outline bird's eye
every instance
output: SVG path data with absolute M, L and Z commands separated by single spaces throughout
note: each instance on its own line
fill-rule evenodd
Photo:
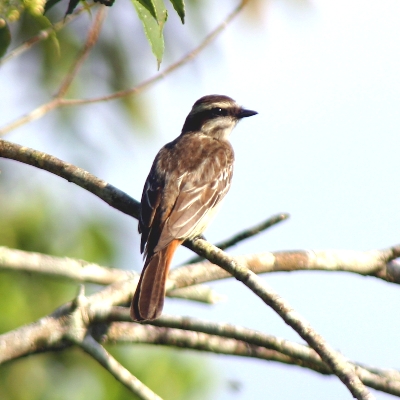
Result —
M 226 116 L 227 114 L 227 110 L 222 108 L 216 108 L 212 109 L 212 114 L 216 116 Z

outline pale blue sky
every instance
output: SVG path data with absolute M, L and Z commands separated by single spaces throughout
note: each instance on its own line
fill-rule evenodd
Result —
M 263 26 L 257 25 L 251 29 L 239 19 L 230 26 L 215 46 L 193 64 L 186 67 L 153 90 L 158 93 L 162 135 L 154 149 L 171 138 L 170 132 L 178 131 L 191 103 L 203 94 L 214 93 L 228 94 L 247 107 L 259 111 L 259 115 L 241 122 L 231 136 L 237 158 L 233 187 L 220 213 L 206 236 L 210 239 L 220 239 L 277 212 L 289 212 L 293 217 L 280 226 L 231 250 L 238 254 L 271 250 L 298 249 L 347 249 L 366 250 L 393 245 L 400 242 L 400 188 L 399 182 L 400 116 L 400 4 L 395 1 L 354 1 L 350 2 L 314 1 L 307 7 L 296 7 L 286 2 L 271 2 L 264 9 L 265 17 Z M 264 278 L 300 312 L 339 350 L 350 358 L 367 364 L 398 368 L 400 352 L 395 346 L 400 328 L 397 312 L 400 301 L 400 289 L 396 286 L 348 274 L 304 273 L 268 275 Z M 235 394 L 221 390 L 218 399 L 343 399 L 351 397 L 339 380 L 259 361 L 218 357 L 218 363 L 227 378 L 242 382 L 241 391 Z M 233 322 L 256 328 L 268 333 L 299 341 L 298 337 L 235 280 L 214 284 L 217 290 L 228 297 L 228 302 L 214 307 L 195 307 L 189 314 L 205 318 Z M 166 306 L 166 312 L 182 312 L 178 301 Z M 170 103 L 175 104 L 180 116 L 171 118 Z M 379 400 L 393 397 L 376 393 Z M 182 81 L 189 81 L 191 85 L 183 88 Z
M 148 99 L 154 119 L 155 136 L 150 140 L 136 137 L 128 145 L 110 137 L 110 129 L 126 129 L 111 116 L 112 103 L 88 108 L 88 140 L 102 140 L 113 144 L 112 151 L 102 154 L 103 165 L 95 173 L 138 199 L 153 158 L 161 146 L 178 135 L 184 120 L 194 101 L 206 94 L 216 93 L 229 95 L 245 106 L 258 111 L 260 115 L 242 121 L 232 134 L 232 142 L 236 152 L 236 162 L 233 186 L 220 213 L 206 234 L 211 241 L 222 239 L 278 212 L 290 212 L 291 220 L 232 249 L 233 254 L 292 249 L 346 249 L 365 250 L 385 248 L 400 242 L 400 187 L 399 183 L 400 115 L 400 3 L 396 1 L 340 1 L 314 0 L 303 7 L 300 2 L 271 1 L 261 8 L 264 17 L 252 27 L 240 17 L 234 21 L 212 46 L 197 59 L 155 86 L 139 98 Z M 398 348 L 400 288 L 374 279 L 345 274 L 299 272 L 290 274 L 265 275 L 264 279 L 284 297 L 336 348 L 349 358 L 377 367 L 400 368 L 400 352 Z M 325 378 L 311 372 L 261 361 L 214 356 L 213 361 L 222 374 L 222 384 L 216 400 L 269 398 L 274 400 L 351 399 L 350 394 L 336 377 Z M 188 305 L 180 301 L 168 301 L 164 311 L 239 324 L 293 340 L 302 341 L 278 317 L 236 281 L 230 280 L 213 285 L 218 292 L 227 296 L 228 301 L 215 306 Z M 40 148 L 61 157 L 63 144 L 41 142 L 39 135 L 50 126 L 46 118 L 7 136 L 10 140 Z M 140 268 L 136 224 L 118 216 L 131 226 L 132 239 L 127 242 L 126 256 Z M 215 26 L 233 5 L 228 0 L 212 5 L 210 27 Z M 240 392 L 230 392 L 223 381 L 240 381 Z M 183 249 L 176 255 L 176 264 L 184 260 L 189 253 Z M 389 399 L 393 397 L 376 392 L 377 399 Z M 149 71 L 155 60 L 148 54 Z M 195 16 L 187 15 L 188 25 Z

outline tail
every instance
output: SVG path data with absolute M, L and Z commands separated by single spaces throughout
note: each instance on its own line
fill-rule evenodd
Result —
M 165 291 L 165 286 L 171 262 L 176 249 L 183 241 L 175 239 L 163 249 L 146 258 L 145 262 L 136 291 L 132 300 L 130 311 L 131 317 L 134 321 L 153 320 L 157 318 L 161 315 L 164 303 Z

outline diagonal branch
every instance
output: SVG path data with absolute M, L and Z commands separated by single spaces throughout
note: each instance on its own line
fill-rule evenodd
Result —
M 141 399 L 146 400 L 162 400 L 162 399 L 133 375 L 124 367 L 91 336 L 87 335 L 81 343 L 77 343 L 82 349 L 96 360 L 109 372 L 114 376 L 114 378 L 120 382 Z
M 86 297 L 84 306 L 75 300 L 65 304 L 60 307 L 51 314 L 42 318 L 35 322 L 6 333 L 0 335 L 0 364 L 28 355 L 67 347 L 79 337 L 84 338 L 87 327 L 95 314 L 99 318 L 108 314 L 114 306 L 128 303 L 133 296 L 133 292 L 137 284 L 138 279 L 136 279 L 120 281 L 108 286 L 102 290 Z M 78 295 L 77 299 L 82 296 Z M 78 304 L 79 310 L 76 309 Z
M 198 239 L 191 242 L 186 243 L 187 246 L 212 262 L 219 265 L 247 286 L 267 304 L 271 307 L 315 350 L 334 372 L 345 384 L 354 396 L 360 399 L 372 399 L 371 395 L 365 388 L 355 373 L 353 367 L 346 361 L 344 357 L 334 351 L 319 334 L 312 329 L 308 322 L 291 308 L 289 304 L 270 288 L 263 284 L 258 277 L 247 268 L 237 262 L 222 251 L 201 239 Z M 41 153 L 34 150 L 22 148 L 5 141 L 0 141 L 0 155 L 9 158 L 13 158 L 28 163 L 53 172 L 54 164 L 60 164 L 63 168 L 66 164 L 57 159 L 53 160 L 53 156 L 45 155 L 45 160 L 49 161 L 46 168 L 43 168 L 43 162 L 38 162 L 37 156 Z M 86 184 L 84 176 L 76 180 L 82 184 Z M 75 178 L 77 174 L 72 173 L 68 171 L 67 175 Z M 68 165 L 74 173 L 78 168 Z M 54 169 L 58 175 L 63 176 L 58 172 L 61 168 L 59 167 Z M 97 182 L 98 178 L 90 176 L 91 180 Z M 26 157 L 25 150 L 27 150 L 30 156 Z M 94 187 L 98 190 L 98 185 Z M 102 189 L 107 185 L 103 185 Z M 78 171 L 81 173 L 85 171 Z
M 89 31 L 87 39 L 82 49 L 75 60 L 70 70 L 65 77 L 59 88 L 58 92 L 54 98 L 48 102 L 38 107 L 34 110 L 28 113 L 1 129 L 0 130 L 0 136 L 4 135 L 14 129 L 39 118 L 45 115 L 50 111 L 59 107 L 62 105 L 62 99 L 89 53 L 92 48 L 97 41 L 105 15 L 106 7 L 103 6 L 99 8 L 92 26 Z
M 56 23 L 52 26 L 46 29 L 42 30 L 36 35 L 27 40 L 10 52 L 0 59 L 0 67 L 13 58 L 18 56 L 29 49 L 36 44 L 44 40 L 48 39 L 53 32 L 57 32 L 63 28 L 71 22 L 78 16 L 83 12 L 87 11 L 95 5 L 95 3 L 91 4 L 87 4 L 83 7 L 76 10 L 71 14 L 65 17 L 60 21 Z
M 261 223 L 254 226 L 236 234 L 232 237 L 225 240 L 219 243 L 215 244 L 215 246 L 222 250 L 229 248 L 244 240 L 254 236 L 271 227 L 289 218 L 289 214 L 285 213 L 274 215 Z M 193 264 L 199 262 L 204 259 L 198 256 L 191 259 L 184 264 Z
M 278 272 L 311 271 L 326 271 L 335 272 L 340 271 L 375 277 L 391 283 L 400 284 L 400 263 L 393 259 L 400 257 L 400 244 L 386 249 L 365 251 L 335 250 L 307 250 L 266 252 L 233 257 L 237 262 L 248 268 L 256 274 Z M 231 274 L 208 261 L 204 261 L 195 264 L 187 265 L 171 270 L 169 278 L 175 284 L 174 288 L 184 287 L 209 281 L 230 278 Z
M 323 374 L 328 374 L 332 372 L 313 350 L 305 346 L 290 342 L 244 328 L 179 317 L 164 316 L 153 324 L 162 326 L 146 326 L 130 322 L 116 323 L 111 321 L 130 321 L 129 309 L 113 306 L 126 301 L 132 294 L 133 282 L 120 282 L 86 298 L 81 292 L 74 301 L 61 307 L 51 315 L 43 318 L 36 322 L 0 336 L 0 363 L 16 359 L 31 354 L 65 348 L 74 343 L 79 344 L 84 341 L 89 333 L 103 343 L 149 343 L 188 348 L 222 354 L 251 357 L 305 367 Z M 364 383 L 376 389 L 399 396 L 400 392 L 400 373 L 396 371 L 369 368 L 353 363 L 356 373 Z M 90 339 L 91 343 L 84 342 L 88 345 L 92 344 L 101 353 L 101 346 Z M 95 356 L 107 360 L 105 353 Z M 117 365 L 117 373 L 125 370 Z M 92 350 L 87 348 L 90 355 Z
M 199 331 L 150 325 L 145 325 L 135 324 L 131 322 L 113 322 L 109 324 L 99 324 L 93 328 L 93 333 L 94 337 L 101 339 L 103 343 L 144 343 L 171 346 L 180 348 L 191 349 L 219 354 L 223 354 L 250 357 L 265 360 L 271 360 L 291 365 L 295 365 L 310 369 L 316 372 L 326 375 L 331 375 L 331 371 L 321 360 L 317 355 L 315 359 L 303 360 L 294 356 L 289 356 L 276 350 L 263 346 L 253 344 L 248 341 L 231 338 L 227 336 L 210 334 Z
M 55 97 L 58 98 L 63 98 L 70 86 L 73 80 L 82 66 L 93 46 L 97 43 L 106 13 L 106 6 L 100 6 L 93 23 L 91 28 L 89 31 L 84 45 L 75 59 L 73 64 L 71 65 L 70 70 L 65 77 L 59 88 L 59 89 Z
M 168 67 L 163 71 L 157 74 L 153 77 L 132 88 L 116 92 L 110 95 L 89 99 L 65 99 L 62 105 L 77 105 L 88 104 L 112 100 L 124 97 L 130 95 L 140 93 L 156 82 L 163 79 L 171 73 L 194 59 L 203 50 L 215 40 L 242 10 L 245 5 L 247 4 L 248 0 L 242 0 L 238 6 L 210 33 L 206 36 L 199 46 L 198 46 L 179 60 Z
M 67 106 L 88 104 L 107 101 L 125 97 L 133 94 L 137 94 L 143 91 L 153 84 L 169 75 L 171 73 L 192 60 L 205 48 L 217 38 L 218 36 L 241 11 L 249 0 L 242 0 L 240 4 L 203 40 L 199 46 L 163 71 L 157 74 L 151 78 L 132 88 L 116 92 L 110 95 L 89 99 L 65 99 L 63 96 L 72 79 L 75 75 L 75 71 L 67 77 L 62 85 L 56 98 L 47 103 L 43 104 L 27 114 L 21 117 L 0 129 L 0 137 L 22 125 L 42 117 L 50 111 L 63 106 Z
M 200 332 L 243 341 L 252 345 L 261 346 L 276 351 L 296 360 L 295 365 L 302 365 L 312 369 L 323 374 L 328 372 L 333 373 L 323 362 L 313 349 L 303 345 L 279 338 L 246 328 L 224 323 L 216 323 L 212 321 L 207 321 L 186 317 L 164 315 L 151 323 L 151 325 Z M 354 365 L 357 374 L 366 385 L 399 396 L 400 394 L 400 372 L 392 370 L 385 370 L 367 367 L 355 362 L 350 362 Z M 113 307 L 111 316 L 120 321 L 129 321 L 129 310 L 122 307 Z
M 327 250 L 323 251 L 285 251 L 270 253 L 251 254 L 244 256 L 236 256 L 234 259 L 257 274 L 269 272 L 311 270 L 342 271 L 377 277 L 386 281 L 400 284 L 400 263 L 394 261 L 386 262 L 398 254 L 399 246 L 395 246 L 387 249 L 362 252 L 358 251 Z M 29 252 L 0 246 L 0 270 L 21 271 L 46 275 L 58 279 L 71 280 L 75 282 L 90 283 L 106 285 L 120 281 L 139 277 L 135 272 L 102 266 L 82 260 L 65 257 L 59 257 L 33 252 Z M 174 269 L 170 272 L 167 283 L 167 296 L 211 304 L 221 301 L 221 297 L 210 287 L 198 284 L 221 279 L 231 278 L 231 275 L 216 265 L 207 261 Z
M 256 273 L 285 271 L 306 270 L 346 271 L 366 275 L 374 276 L 389 282 L 400 283 L 400 265 L 391 261 L 400 256 L 400 244 L 387 249 L 364 252 L 331 250 L 319 251 L 285 251 L 272 253 L 268 252 L 244 256 L 237 256 L 236 260 Z M 47 171 L 74 183 L 92 193 L 116 209 L 137 219 L 140 211 L 140 203 L 122 191 L 82 169 L 46 153 L 0 139 L 0 157 L 15 160 Z M 232 276 L 220 268 L 207 262 L 202 262 L 193 265 L 181 267 L 171 271 L 170 279 L 176 282 L 171 288 L 184 287 L 207 281 L 226 278 Z
M 279 213 L 281 214 L 274 215 L 270 217 L 266 220 L 254 226 L 236 234 L 231 238 L 226 239 L 222 242 L 215 244 L 215 246 L 222 250 L 224 250 L 235 245 L 240 242 L 244 240 L 254 236 L 275 225 L 279 223 L 284 221 L 289 218 L 289 214 L 285 213 Z
M 243 340 L 232 339 L 228 336 L 222 336 L 195 331 L 190 331 L 180 328 L 171 328 L 148 325 L 140 325 L 127 322 L 114 322 L 109 325 L 99 325 L 95 328 L 96 334 L 105 343 L 144 343 L 171 346 L 208 352 L 212 353 L 254 358 L 282 363 L 307 368 L 323 375 L 332 375 L 331 371 L 319 358 L 304 360 L 294 355 L 290 356 L 280 352 L 261 345 L 256 345 Z M 377 390 L 395 395 L 400 397 L 400 372 L 390 370 L 376 370 L 364 367 L 360 364 L 352 363 L 356 373 L 363 383 Z M 312 350 L 304 346 L 310 353 Z M 290 343 L 295 346 L 300 346 L 295 343 Z M 127 310 L 126 315 L 130 314 Z
M 159 327 L 178 329 L 204 333 L 242 341 L 252 345 L 264 347 L 273 350 L 277 351 L 287 356 L 298 360 L 297 364 L 301 366 L 301 362 L 310 364 L 317 365 L 319 369 L 324 371 L 324 373 L 331 372 L 315 351 L 307 346 L 292 342 L 254 330 L 226 323 L 217 323 L 213 321 L 207 321 L 189 317 L 166 315 L 164 314 L 155 321 L 141 323 Z M 113 307 L 109 315 L 105 316 L 99 321 L 104 322 L 131 322 L 129 311 L 126 307 Z
M 124 280 L 138 279 L 138 274 L 132 271 L 124 270 L 102 266 L 82 260 L 65 257 L 59 257 L 33 252 L 29 252 L 0 246 L 0 270 L 22 271 L 26 272 L 46 275 L 54 278 L 61 279 L 70 280 L 83 283 L 93 283 L 101 285 L 109 285 Z M 210 288 L 206 286 L 195 285 L 174 290 L 169 293 L 169 297 L 181 298 L 204 303 L 213 304 L 219 300 L 219 296 Z M 175 286 L 174 282 L 169 281 L 167 287 L 168 288 Z
M 354 369 L 344 357 L 333 349 L 325 340 L 322 336 L 317 333 L 305 319 L 290 306 L 288 302 L 281 297 L 271 288 L 266 285 L 258 276 L 242 265 L 238 263 L 231 257 L 219 249 L 202 239 L 195 239 L 187 246 L 201 256 L 220 266 L 233 276 L 244 284 L 267 304 L 313 348 L 346 386 L 355 398 L 361 400 L 372 399 L 374 398 L 357 376 Z
M 0 157 L 11 159 L 45 170 L 61 177 L 83 188 L 97 196 L 111 206 L 137 219 L 139 214 L 140 207 L 140 203 L 135 200 L 122 191 L 82 169 L 59 159 L 46 153 L 22 146 L 0 139 Z
M 135 272 L 122 270 L 115 268 L 108 268 L 89 262 L 82 260 L 65 257 L 59 257 L 33 252 L 29 252 L 0 246 L 0 270 L 7 270 L 20 271 L 46 275 L 60 279 L 71 280 L 75 282 L 88 283 L 92 283 L 102 285 L 108 285 L 123 280 L 131 279 L 138 276 Z

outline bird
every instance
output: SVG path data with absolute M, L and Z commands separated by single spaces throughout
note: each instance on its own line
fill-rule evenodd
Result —
M 166 281 L 173 256 L 178 246 L 185 241 L 201 236 L 230 188 L 233 171 L 234 151 L 228 139 L 231 132 L 241 118 L 257 115 L 256 111 L 245 109 L 228 96 L 215 94 L 205 96 L 196 101 L 186 119 L 180 134 L 176 139 L 162 147 L 155 158 L 145 183 L 142 194 L 138 229 L 141 236 L 140 250 L 144 255 L 144 266 L 130 308 L 130 314 L 133 321 L 144 321 L 157 319 L 161 315 L 164 303 Z

